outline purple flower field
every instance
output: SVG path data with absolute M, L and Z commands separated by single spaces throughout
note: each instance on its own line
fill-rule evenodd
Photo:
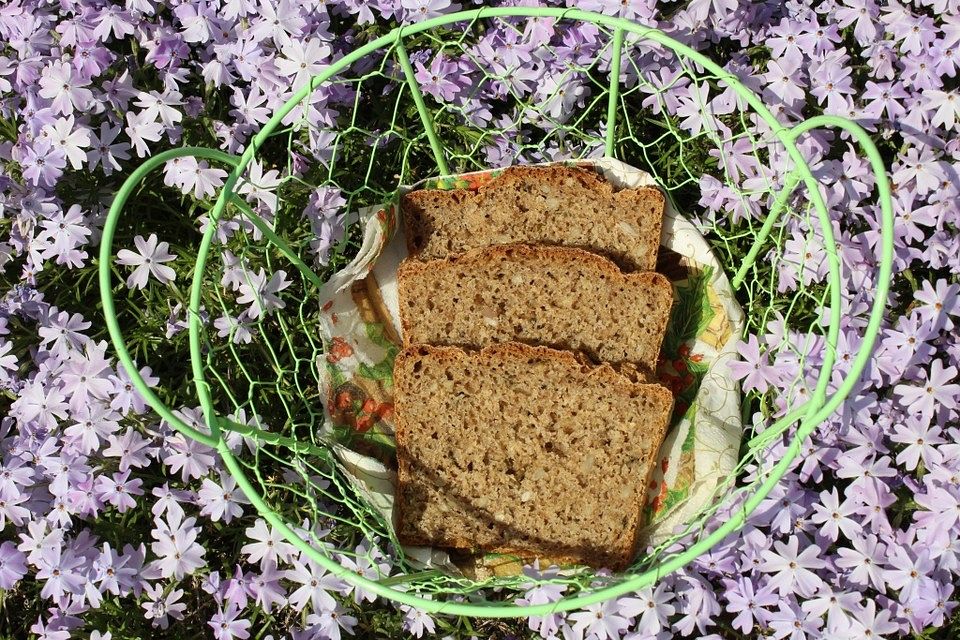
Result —
M 474 620 L 431 615 L 377 598 L 325 572 L 259 517 L 213 450 L 175 432 L 148 407 L 118 363 L 105 328 L 97 284 L 97 251 L 107 209 L 124 178 L 145 158 L 181 145 L 199 145 L 239 154 L 276 109 L 329 64 L 396 26 L 480 5 L 446 0 L 59 0 L 9 0 L 0 6 L 0 608 L 0 639 L 264 638 L 306 640 L 413 637 L 610 639 L 727 638 L 960 638 L 960 156 L 960 1 L 586 0 L 566 4 L 656 27 L 714 59 L 758 95 L 784 125 L 823 113 L 851 117 L 869 131 L 888 166 L 895 207 L 894 284 L 874 356 L 847 402 L 803 444 L 803 454 L 739 533 L 653 587 L 582 611 L 523 620 Z M 121 225 L 113 273 L 130 308 L 122 317 L 141 373 L 188 423 L 204 422 L 188 379 L 186 302 L 199 233 L 229 168 L 183 157 L 139 190 L 130 207 L 149 226 Z M 559 121 L 586 104 L 595 88 L 562 72 L 596 57 L 602 35 L 592 25 L 540 20 L 515 30 L 491 28 L 469 45 L 469 55 L 509 72 L 509 82 L 486 82 L 467 55 L 410 56 L 428 105 L 451 105 L 476 127 L 513 127 L 496 102 L 510 91 Z M 737 374 L 756 425 L 783 414 L 800 378 L 813 387 L 825 345 L 777 319 L 779 299 L 797 299 L 801 316 L 826 318 L 815 297 L 827 280 L 826 252 L 810 228 L 785 228 L 782 259 L 757 267 L 774 291 L 770 319 L 743 340 Z M 816 129 L 800 144 L 835 219 L 845 291 L 835 374 L 839 383 L 861 344 L 877 279 L 880 226 L 870 165 L 850 140 Z M 236 190 L 267 220 L 279 219 L 278 185 L 310 164 L 326 162 L 356 95 L 337 85 L 318 92 L 301 114 L 311 128 L 285 162 L 254 162 Z M 204 314 L 211 332 L 242 347 L 255 339 L 260 321 L 286 311 L 295 275 L 288 267 L 253 266 L 224 250 L 221 284 L 243 312 Z M 708 231 L 718 219 L 754 220 L 760 211 L 715 177 L 718 165 L 744 180 L 782 180 L 781 169 L 759 167 L 753 153 L 736 145 L 684 158 L 684 168 L 696 174 L 687 211 Z M 660 101 L 637 91 L 637 113 L 660 118 L 691 137 L 732 114 L 734 98 L 695 83 L 677 81 L 654 49 L 639 56 L 640 72 L 663 88 Z M 318 273 L 328 275 L 346 263 L 354 234 L 344 213 L 356 204 L 347 189 L 332 183 L 305 193 L 298 211 Z M 602 154 L 603 132 L 577 145 L 551 139 L 539 149 L 521 132 L 495 136 L 471 154 L 486 166 Z M 390 560 L 365 540 L 340 562 L 365 576 L 390 573 Z M 556 601 L 563 587 L 544 584 L 516 594 L 522 605 Z M 233 220 L 218 220 L 217 241 L 258 232 Z M 679 171 L 680 160 L 668 153 L 651 160 L 660 176 Z M 412 173 L 424 178 L 436 170 L 414 153 Z M 496 5 L 565 6 L 562 2 L 518 0 Z M 783 456 L 785 437 L 768 445 L 771 462 Z M 364 131 L 358 146 L 378 146 L 376 132 Z M 748 240 L 725 251 L 743 258 Z M 556 56 L 530 53 L 547 42 Z M 238 434 L 228 444 L 238 451 L 246 445 Z

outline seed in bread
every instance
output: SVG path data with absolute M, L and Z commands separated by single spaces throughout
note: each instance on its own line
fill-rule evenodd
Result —
M 580 364 L 571 353 L 508 342 L 471 352 L 451 347 L 410 346 L 398 355 L 394 370 L 396 434 L 398 460 L 397 533 L 401 543 L 513 553 L 528 558 L 540 556 L 617 569 L 627 566 L 635 554 L 642 504 L 655 455 L 663 440 L 672 406 L 671 392 L 659 385 L 633 383 L 606 365 L 595 367 Z
M 400 316 L 405 345 L 418 343 L 479 348 L 495 343 L 512 341 L 582 352 L 594 361 L 633 365 L 648 378 L 653 374 L 672 304 L 672 286 L 665 277 L 655 272 L 623 273 L 614 263 L 603 257 L 579 249 L 516 244 L 474 249 L 459 257 L 429 261 L 405 260 L 398 270 Z
M 401 198 L 401 210 L 409 253 L 422 260 L 436 259 L 464 253 L 474 248 L 519 242 L 577 247 L 604 255 L 626 271 L 649 271 L 655 268 L 665 199 L 658 189 L 651 187 L 617 190 L 593 170 L 557 165 L 545 167 L 511 167 L 478 190 L 421 190 L 408 193 Z

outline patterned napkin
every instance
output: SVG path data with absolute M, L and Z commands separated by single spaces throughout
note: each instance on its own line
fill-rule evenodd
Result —
M 714 500 L 718 484 L 734 472 L 742 433 L 739 387 L 730 376 L 727 363 L 736 357 L 735 344 L 744 329 L 743 313 L 735 301 L 727 279 L 702 235 L 667 202 L 657 268 L 674 284 L 674 305 L 661 352 L 658 380 L 675 394 L 675 409 L 668 435 L 659 453 L 644 508 L 646 541 L 656 543 L 669 537 L 674 529 Z M 393 436 L 393 361 L 402 344 L 398 307 L 396 270 L 407 251 L 395 204 L 359 210 L 359 218 L 364 227 L 364 240 L 356 259 L 330 279 L 321 292 L 322 318 L 328 352 L 318 364 L 326 402 L 324 431 L 338 443 L 336 449 L 342 466 L 356 490 L 392 523 L 396 464 Z M 656 185 L 651 175 L 613 159 L 604 159 L 566 163 L 596 170 L 618 188 Z M 414 189 L 477 189 L 500 173 L 500 169 L 424 181 L 400 190 L 401 194 Z M 458 571 L 443 551 L 424 548 L 406 548 L 407 555 L 426 566 L 439 566 Z M 515 571 L 516 567 L 496 571 Z

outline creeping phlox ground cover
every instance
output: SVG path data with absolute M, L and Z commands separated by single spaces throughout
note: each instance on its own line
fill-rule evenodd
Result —
M 960 172 L 960 4 L 955 0 L 802 2 L 586 0 L 575 6 L 655 26 L 715 59 L 755 92 L 786 125 L 817 114 L 847 115 L 869 130 L 887 163 L 894 188 L 896 278 L 874 358 L 848 402 L 803 444 L 803 455 L 740 531 L 689 566 L 641 591 L 582 611 L 511 622 L 433 617 L 353 588 L 306 558 L 257 515 L 213 451 L 176 433 L 150 411 L 114 358 L 100 311 L 95 258 L 106 209 L 120 183 L 141 160 L 169 148 L 191 143 L 239 153 L 276 108 L 332 61 L 394 27 L 470 7 L 445 0 L 186 0 L 163 3 L 150 0 L 13 0 L 0 7 L 0 492 L 0 636 L 14 638 L 313 638 L 425 636 L 577 638 L 804 638 L 957 637 L 956 585 L 960 569 L 960 346 Z M 187 312 L 190 273 L 213 198 L 227 176 L 225 167 L 185 157 L 139 189 L 117 234 L 116 295 L 128 302 L 120 319 L 142 374 L 188 423 L 203 423 L 188 374 Z M 827 275 L 826 252 L 814 229 L 793 222 L 784 228 L 781 260 L 761 262 L 753 278 L 770 281 L 769 314 L 743 341 L 735 373 L 746 392 L 747 421 L 758 425 L 783 411 L 798 378 L 814 381 L 825 346 L 797 325 L 782 321 L 783 300 L 792 301 L 791 318 L 826 318 L 819 295 Z M 845 277 L 836 380 L 858 351 L 875 283 L 880 232 L 870 167 L 850 141 L 818 129 L 799 144 L 831 208 Z M 308 191 L 296 211 L 285 210 L 272 189 L 310 162 L 323 162 L 356 97 L 343 88 L 319 93 L 302 115 L 316 135 L 302 135 L 283 161 L 257 159 L 237 190 L 266 220 L 299 220 L 311 236 L 309 261 L 327 276 L 348 261 L 359 240 L 345 222 L 351 194 L 332 184 Z M 511 68 L 511 90 L 559 121 L 588 101 L 596 87 L 564 70 L 596 55 L 600 40 L 596 26 L 543 19 L 490 27 L 468 46 L 471 54 Z M 758 215 L 715 176 L 718 163 L 745 179 L 782 179 L 779 167 L 761 167 L 747 146 L 680 156 L 668 141 L 643 161 L 660 176 L 686 170 L 697 176 L 683 204 L 706 232 L 719 217 Z M 205 313 L 201 320 L 240 345 L 250 341 L 260 319 L 284 312 L 290 269 L 230 262 L 226 252 L 221 284 L 243 309 L 238 314 Z M 642 72 L 660 80 L 662 101 L 638 94 L 628 121 L 660 121 L 690 135 L 733 111 L 731 96 L 691 82 L 673 82 L 657 50 L 641 55 Z M 463 57 L 414 55 L 411 61 L 430 107 L 448 105 L 490 127 L 503 127 L 488 103 L 500 90 Z M 517 130 L 473 148 L 467 135 L 459 152 L 490 166 L 602 154 L 603 135 L 529 145 Z M 350 539 L 351 553 L 335 557 L 364 576 L 390 573 L 390 558 L 370 551 L 372 541 Z M 562 586 L 540 585 L 517 594 L 523 604 L 561 598 Z M 325 521 L 299 524 L 341 549 L 347 539 Z M 218 223 L 217 241 L 258 230 L 226 219 Z M 380 104 L 357 105 L 374 140 Z M 422 178 L 435 172 L 427 154 L 413 156 L 411 173 Z M 751 246 L 747 235 L 723 249 L 742 258 Z M 768 445 L 771 462 L 782 456 L 789 433 Z M 555 56 L 532 54 L 548 41 Z

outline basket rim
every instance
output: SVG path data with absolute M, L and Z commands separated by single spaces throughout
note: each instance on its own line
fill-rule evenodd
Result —
M 185 147 L 157 154 L 140 165 L 124 183 L 113 202 L 104 225 L 100 255 L 99 279 L 106 323 L 119 359 L 135 386 L 151 406 L 177 430 L 217 450 L 241 490 L 263 517 L 300 551 L 338 577 L 355 586 L 391 600 L 432 613 L 486 617 L 518 617 L 549 614 L 581 608 L 633 592 L 686 565 L 743 526 L 747 517 L 778 483 L 800 451 L 801 442 L 844 401 L 857 382 L 873 350 L 889 289 L 893 258 L 893 213 L 889 182 L 883 161 L 866 131 L 848 119 L 837 116 L 816 116 L 788 128 L 780 124 L 759 98 L 735 77 L 704 55 L 659 30 L 616 17 L 575 9 L 544 7 L 487 7 L 440 16 L 420 23 L 398 27 L 341 58 L 314 77 L 271 116 L 239 157 L 212 149 Z M 385 47 L 402 46 L 403 38 L 447 24 L 500 17 L 545 17 L 596 23 L 614 29 L 614 40 L 622 42 L 625 31 L 650 40 L 704 67 L 737 93 L 770 128 L 794 162 L 797 182 L 803 182 L 821 223 L 829 261 L 830 313 L 826 354 L 811 400 L 767 428 L 775 437 L 800 420 L 795 436 L 766 479 L 728 519 L 683 551 L 666 558 L 661 564 L 606 587 L 572 595 L 553 602 L 529 607 L 500 602 L 453 602 L 426 598 L 365 578 L 347 569 L 303 539 L 267 505 L 221 437 L 220 422 L 205 379 L 201 345 L 202 325 L 199 312 L 204 269 L 217 225 L 208 225 L 201 241 L 191 287 L 188 328 L 194 384 L 211 434 L 203 433 L 180 420 L 147 385 L 127 351 L 114 306 L 111 278 L 113 237 L 122 208 L 142 178 L 172 158 L 192 155 L 228 164 L 232 168 L 210 213 L 211 221 L 219 218 L 233 194 L 235 185 L 265 139 L 279 126 L 283 118 L 318 86 L 368 54 Z M 811 171 L 795 143 L 798 136 L 819 127 L 837 127 L 855 138 L 872 163 L 882 215 L 882 243 L 877 291 L 861 347 L 845 379 L 828 399 L 826 390 L 830 382 L 840 323 L 840 266 L 826 204 Z M 439 143 L 430 126 L 424 127 L 436 156 Z M 442 174 L 447 171 L 441 155 L 436 157 Z M 417 105 L 423 118 L 422 95 Z M 610 86 L 620 87 L 617 75 Z M 420 92 L 413 86 L 415 100 Z M 768 220 L 776 217 L 771 210 Z

